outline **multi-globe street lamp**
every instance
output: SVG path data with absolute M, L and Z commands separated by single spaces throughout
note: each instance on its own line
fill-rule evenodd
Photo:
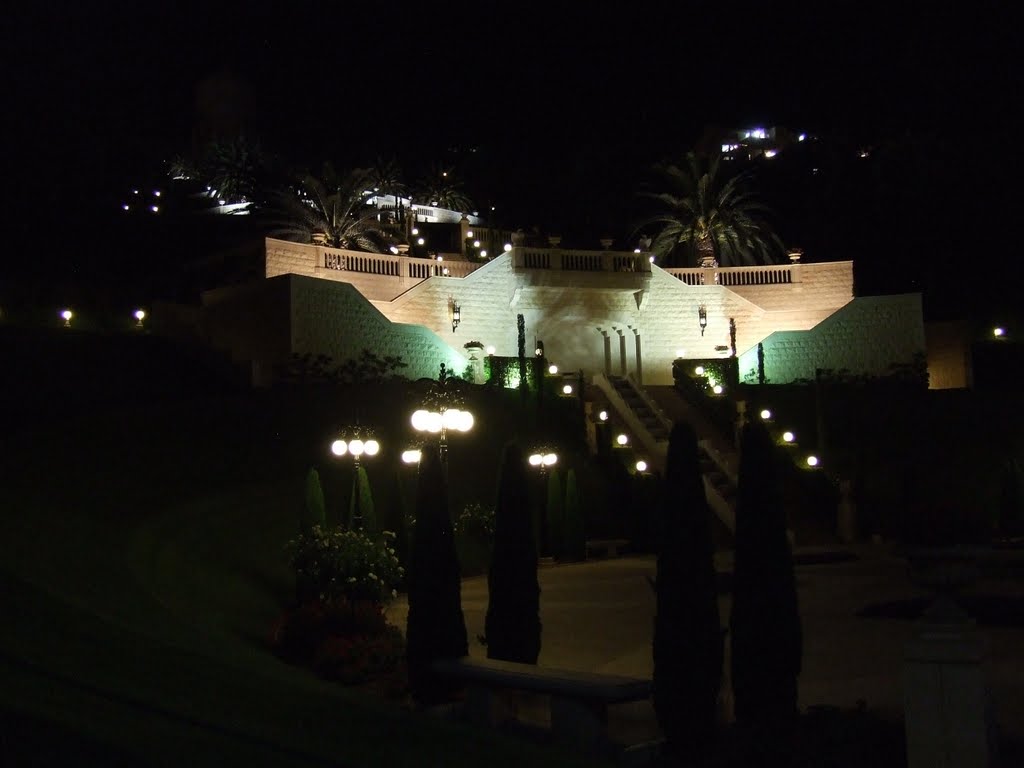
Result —
M 528 458 L 529 465 L 540 472 L 541 482 L 536 530 L 538 554 L 543 557 L 549 555 L 550 549 L 548 531 L 547 489 L 545 481 L 549 469 L 557 463 L 558 457 L 556 453 L 546 448 L 541 448 L 534 451 Z
M 334 456 L 339 457 L 352 456 L 354 469 L 352 498 L 354 502 L 352 525 L 353 530 L 361 530 L 363 526 L 362 513 L 360 502 L 359 474 L 360 462 L 363 456 L 372 457 L 378 454 L 380 450 L 380 443 L 370 436 L 363 440 L 363 433 L 357 429 L 353 429 L 350 437 L 343 435 L 331 443 L 331 451 Z
M 474 426 L 474 416 L 469 410 L 455 407 L 460 401 L 451 384 L 445 365 L 441 363 L 439 379 L 433 384 L 429 393 L 427 407 L 416 410 L 411 416 L 411 425 L 416 431 L 438 436 L 440 452 L 443 466 L 447 467 L 447 438 L 449 430 L 464 433 L 469 432 Z

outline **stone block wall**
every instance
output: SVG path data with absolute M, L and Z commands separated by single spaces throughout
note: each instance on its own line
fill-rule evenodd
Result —
M 365 348 L 380 357 L 398 356 L 408 365 L 401 372 L 412 379 L 437 377 L 440 363 L 444 363 L 454 372 L 461 375 L 468 364 L 468 357 L 455 350 L 436 334 L 425 327 L 393 322 L 384 316 L 350 284 L 293 276 L 288 279 L 290 283 L 290 351 L 299 354 L 309 353 L 330 355 L 336 363 L 359 356 Z
M 920 293 L 899 295 L 857 298 L 809 330 L 801 331 L 777 331 L 767 336 L 763 342 L 766 379 L 775 385 L 801 379 L 814 380 L 817 369 L 845 370 L 853 374 L 882 375 L 888 373 L 892 364 L 911 364 L 917 356 L 926 352 Z M 740 355 L 740 373 L 741 379 L 757 369 L 757 345 Z

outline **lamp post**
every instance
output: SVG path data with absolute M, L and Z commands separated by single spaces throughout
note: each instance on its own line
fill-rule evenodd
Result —
M 351 456 L 353 460 L 354 471 L 353 488 L 354 508 L 353 512 L 352 525 L 352 530 L 361 530 L 363 526 L 359 481 L 360 459 L 364 456 L 371 457 L 377 455 L 380 449 L 380 443 L 370 436 L 364 441 L 363 434 L 358 428 L 351 428 L 351 437 L 344 433 L 332 442 L 331 447 L 332 454 L 338 457 Z
M 447 372 L 446 367 L 442 362 L 438 381 L 433 384 L 427 398 L 427 407 L 416 410 L 411 417 L 411 425 L 417 431 L 439 436 L 440 454 L 443 466 L 447 469 L 447 436 L 449 429 L 464 433 L 470 431 L 474 425 L 474 416 L 469 410 L 453 407 L 460 403 Z
M 529 466 L 539 470 L 541 481 L 539 509 L 537 529 L 537 543 L 539 556 L 549 556 L 547 494 L 547 485 L 545 481 L 547 476 L 548 470 L 558 462 L 558 455 L 546 448 L 539 448 L 528 457 Z

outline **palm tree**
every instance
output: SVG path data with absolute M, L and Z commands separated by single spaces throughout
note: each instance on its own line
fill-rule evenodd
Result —
M 749 188 L 750 174 L 743 173 L 726 178 L 719 172 L 720 156 L 705 160 L 693 152 L 689 152 L 684 163 L 667 163 L 658 168 L 666 186 L 666 191 L 646 194 L 660 203 L 663 209 L 643 222 L 640 226 L 662 226 L 651 247 L 664 266 L 699 265 L 714 257 L 721 266 L 741 266 L 774 263 L 784 257 L 785 247 L 763 217 L 769 212 Z
M 369 174 L 362 170 L 355 170 L 343 176 L 337 174 L 327 165 L 322 180 L 306 173 L 296 186 L 277 194 L 271 210 L 272 236 L 307 243 L 314 242 L 314 234 L 322 236 L 323 244 L 337 248 L 375 252 L 382 252 L 393 234 L 389 226 L 378 220 L 377 210 L 366 205 L 366 190 L 372 189 Z
M 454 179 L 454 172 L 452 168 L 442 167 L 434 167 L 427 178 L 421 181 L 415 196 L 416 201 L 424 204 L 443 208 L 464 213 L 471 211 L 473 207 L 473 203 L 464 190 L 462 183 Z

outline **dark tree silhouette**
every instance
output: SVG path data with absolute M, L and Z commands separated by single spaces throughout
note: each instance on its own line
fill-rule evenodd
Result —
M 758 420 L 744 424 L 741 436 L 741 452 L 737 498 L 733 603 L 730 623 L 732 683 L 737 723 L 745 733 L 752 758 L 776 765 L 784 762 L 791 751 L 797 715 L 797 679 L 801 669 L 802 637 L 791 551 L 786 532 L 786 520 L 775 446 L 764 424 Z
M 417 492 L 417 519 L 413 531 L 408 593 L 407 654 L 410 687 L 415 700 L 423 706 L 445 701 L 453 692 L 452 687 L 432 673 L 431 665 L 437 660 L 463 657 L 468 654 L 467 634 L 461 604 L 461 579 L 448 503 L 447 483 L 437 443 L 424 447 L 420 467 L 420 476 Z
M 537 663 L 541 642 L 541 625 L 539 615 L 540 588 L 537 578 L 537 555 L 532 529 L 524 454 L 518 445 L 510 444 L 505 448 L 501 471 L 496 509 L 494 552 L 488 577 L 489 601 L 485 622 L 485 633 L 489 658 L 532 664 Z
M 659 723 L 674 755 L 700 760 L 713 745 L 717 727 L 717 703 L 721 680 L 723 656 L 723 636 L 719 615 L 710 518 L 700 469 L 696 434 L 689 424 L 676 423 L 670 435 L 659 526 L 654 637 L 653 703 Z

